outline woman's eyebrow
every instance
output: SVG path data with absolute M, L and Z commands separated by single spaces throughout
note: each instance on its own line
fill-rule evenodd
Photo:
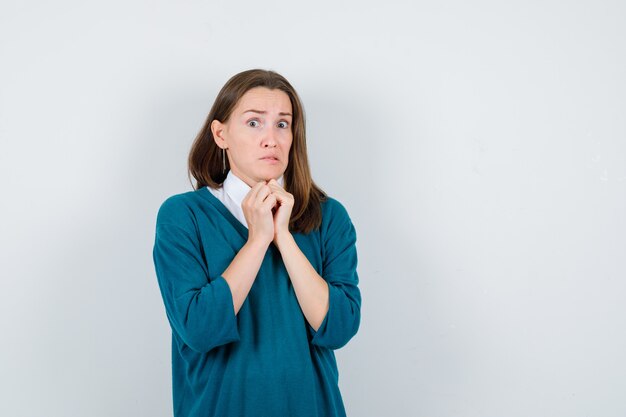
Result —
M 268 112 L 264 111 L 252 109 L 250 109 L 245 111 L 242 113 L 252 112 L 261 114 L 265 114 Z M 279 115 L 288 116 L 292 116 L 292 114 L 287 112 L 279 112 Z

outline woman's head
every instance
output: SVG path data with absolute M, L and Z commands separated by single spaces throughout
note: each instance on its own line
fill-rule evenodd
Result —
M 236 106 L 223 122 L 216 118 L 211 122 L 211 130 L 215 141 L 218 147 L 226 151 L 230 168 L 234 174 L 252 187 L 258 182 L 278 178 L 284 173 L 288 165 L 288 158 L 293 136 L 291 126 L 293 116 L 291 103 L 287 94 L 281 90 L 262 87 L 254 87 L 246 92 L 237 102 Z
M 198 182 L 197 188 L 207 185 L 215 187 L 221 184 L 230 170 L 252 187 L 256 182 L 279 177 L 284 174 L 286 179 L 294 176 L 294 169 L 301 168 L 305 163 L 308 172 L 308 164 L 306 156 L 305 121 L 303 107 L 295 90 L 285 78 L 276 72 L 258 69 L 252 69 L 237 74 L 228 80 L 218 94 L 205 123 L 192 148 L 189 160 L 189 170 Z M 262 158 L 268 155 L 275 155 L 279 161 L 269 161 Z M 223 173 L 223 149 L 225 150 L 226 160 L 226 169 Z
M 296 91 L 282 75 L 270 70 L 253 69 L 238 73 L 229 79 L 219 92 L 202 128 L 194 141 L 189 156 L 189 175 L 196 179 L 195 190 L 207 186 L 218 188 L 223 182 L 230 170 L 250 186 L 260 181 L 284 176 L 284 188 L 293 195 L 295 200 L 290 225 L 297 231 L 307 232 L 321 224 L 321 211 L 319 205 L 327 196 L 312 180 L 307 156 L 304 109 Z M 262 160 L 267 155 L 277 156 L 278 161 Z M 222 148 L 226 151 L 225 170 L 223 169 Z

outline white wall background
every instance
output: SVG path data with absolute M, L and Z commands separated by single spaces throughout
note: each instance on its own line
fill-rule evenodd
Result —
M 626 5 L 619 1 L 541 1 L 351 2 L 111 1 L 107 2 L 2 0 L 0 11 L 0 274 L 0 416 L 171 416 L 170 335 L 151 260 L 156 210 L 165 197 L 192 189 L 186 178 L 186 154 L 219 89 L 232 74 L 254 67 L 273 69 L 285 75 L 302 95 L 307 115 L 310 158 L 316 182 L 347 207 L 358 232 L 359 268 L 363 298 L 361 332 L 337 353 L 342 391 L 349 416 L 499 417 L 626 416 L 626 304 Z

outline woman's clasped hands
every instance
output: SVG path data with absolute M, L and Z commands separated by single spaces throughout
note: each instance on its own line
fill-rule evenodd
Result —
M 293 195 L 286 191 L 274 178 L 270 180 L 258 182 L 248 193 L 242 202 L 242 208 L 248 225 L 249 235 L 248 239 L 258 241 L 264 244 L 275 242 L 278 236 L 289 232 L 288 226 L 294 204 L 294 199 Z

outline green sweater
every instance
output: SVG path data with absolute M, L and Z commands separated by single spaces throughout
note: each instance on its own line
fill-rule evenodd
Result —
M 172 332 L 172 369 L 174 417 L 244 416 L 265 417 L 346 416 L 338 384 L 338 370 L 333 350 L 344 346 L 359 329 L 361 297 L 358 287 L 356 239 L 356 231 L 344 206 L 331 197 L 322 203 L 322 226 L 309 234 L 293 233 L 294 239 L 317 272 L 327 281 L 329 288 L 329 310 L 317 332 L 308 324 L 302 313 L 279 250 L 271 242 L 249 294 L 236 316 L 229 285 L 221 275 L 247 240 L 249 231 L 205 186 L 197 190 L 171 196 L 160 207 L 157 218 L 153 257 L 159 286 Z

